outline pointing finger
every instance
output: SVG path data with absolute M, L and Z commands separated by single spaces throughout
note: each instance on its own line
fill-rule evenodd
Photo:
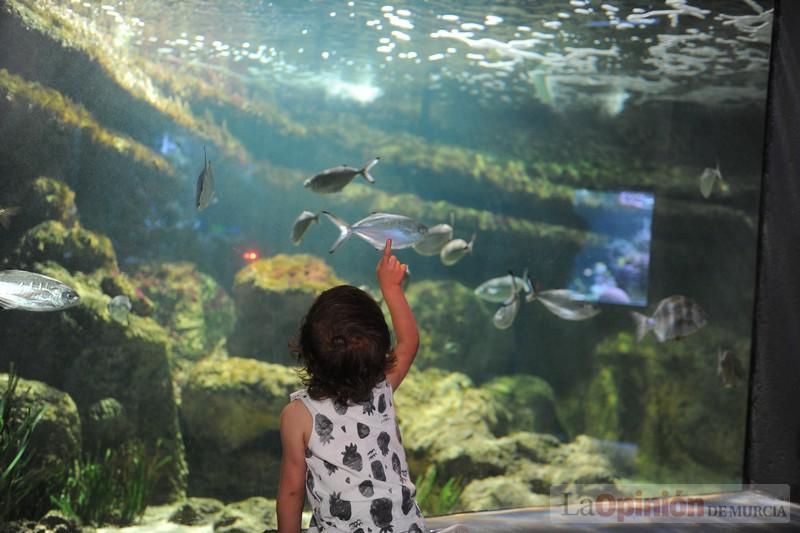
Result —
M 383 253 L 384 257 L 388 257 L 392 254 L 391 253 L 392 240 L 387 238 Z

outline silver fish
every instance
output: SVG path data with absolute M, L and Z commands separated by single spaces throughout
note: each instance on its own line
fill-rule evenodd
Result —
M 507 329 L 512 325 L 521 305 L 521 300 L 518 293 L 518 288 L 516 284 L 516 277 L 510 272 L 507 278 L 511 288 L 511 295 L 495 313 L 493 317 L 493 323 L 496 328 L 502 330 Z
M 294 245 L 299 245 L 304 234 L 312 223 L 319 223 L 319 214 L 304 210 L 296 219 L 292 227 L 291 238 Z
M 745 378 L 745 372 L 739 360 L 732 351 L 719 349 L 718 353 L 717 364 L 717 375 L 720 377 L 725 388 L 730 388 L 739 383 Z
M 4 229 L 8 229 L 10 227 L 11 217 L 15 216 L 21 211 L 21 207 L 0 207 L 0 224 Z
M 429 228 L 426 236 L 414 245 L 414 250 L 421 255 L 426 256 L 438 255 L 447 243 L 452 240 L 453 232 L 453 227 L 449 224 L 438 224 Z
M 117 295 L 108 302 L 107 309 L 112 319 L 127 326 L 129 314 L 132 308 L 131 302 L 128 296 L 124 295 Z
M 686 336 L 695 332 L 706 325 L 707 321 L 706 314 L 698 304 L 685 296 L 677 295 L 662 299 L 651 318 L 637 312 L 631 312 L 635 325 L 637 342 L 641 340 L 649 330 L 653 331 L 660 343 L 665 341 Z
M 5 270 L 0 272 L 0 307 L 7 309 L 14 309 L 39 312 L 61 310 L 77 305 L 81 299 L 76 291 L 65 284 L 53 278 L 36 273 L 19 270 Z
M 369 172 L 371 168 L 379 162 L 380 158 L 376 157 L 363 167 L 359 169 L 343 165 L 327 169 L 304 181 L 304 187 L 314 192 L 325 194 L 339 192 L 353 180 L 357 176 L 361 175 L 370 183 L 375 183 L 374 179 Z
M 729 190 L 727 185 L 723 180 L 719 165 L 714 168 L 705 168 L 699 179 L 700 192 L 704 198 L 709 198 L 713 190 L 715 183 L 719 181 L 721 191 L 726 192 Z
M 579 294 L 567 289 L 553 289 L 555 290 L 533 291 L 526 296 L 526 302 L 530 302 L 536 300 L 540 301 L 549 311 L 557 316 L 566 320 L 577 321 L 589 319 L 600 313 L 600 309 L 596 306 L 588 302 L 581 301 Z
M 199 212 L 208 207 L 216 198 L 215 188 L 213 174 L 211 166 L 211 162 L 207 159 L 205 146 L 204 149 L 204 167 L 197 179 L 196 188 L 196 207 Z
M 441 249 L 440 258 L 443 264 L 447 266 L 452 266 L 462 259 L 466 254 L 472 252 L 476 235 L 474 232 L 469 243 L 462 239 L 454 239 L 449 242 Z
M 340 235 L 330 248 L 329 253 L 333 253 L 341 244 L 354 234 L 366 241 L 378 250 L 382 250 L 387 239 L 392 239 L 392 249 L 401 249 L 410 247 L 424 237 L 427 231 L 427 227 L 406 216 L 386 213 L 373 213 L 361 220 L 351 225 L 348 224 L 329 212 L 321 212 L 339 229 Z
M 476 288 L 474 292 L 478 298 L 491 303 L 502 303 L 509 299 L 512 295 L 512 285 L 510 276 L 503 276 L 488 280 Z M 526 269 L 522 277 L 514 277 L 513 280 L 517 291 L 523 290 L 527 295 L 533 291 Z

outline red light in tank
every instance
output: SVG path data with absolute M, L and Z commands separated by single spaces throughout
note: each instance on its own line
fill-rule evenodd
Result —
M 259 259 L 260 255 L 258 251 L 254 249 L 249 249 L 242 252 L 241 256 L 244 260 L 248 262 L 252 262 Z

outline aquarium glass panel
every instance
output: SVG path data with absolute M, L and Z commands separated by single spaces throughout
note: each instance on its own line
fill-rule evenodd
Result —
M 361 520 L 375 531 L 402 520 L 378 505 L 371 516 L 352 502 L 375 490 L 360 483 L 387 477 L 401 512 L 416 500 L 424 516 L 550 504 L 550 487 L 565 484 L 686 484 L 688 492 L 711 492 L 742 480 L 766 102 L 773 0 L 501 0 L 321 1 L 6 0 L 0 7 L 0 384 L 25 416 L 1 416 L 34 424 L 30 459 L 15 462 L 15 499 L 5 518 L 39 518 L 52 507 L 97 524 L 133 523 L 148 504 L 188 501 L 172 518 L 198 524 L 235 523 L 244 530 L 274 528 L 281 457 L 280 416 L 292 392 L 302 389 L 297 336 L 308 308 L 325 289 L 349 284 L 377 303 L 391 329 L 391 312 L 375 274 L 386 238 L 408 271 L 402 286 L 420 335 L 416 357 L 400 388 L 350 405 L 357 413 L 400 425 L 366 446 L 366 429 L 350 429 L 334 415 L 313 419 L 311 453 L 334 450 L 309 492 L 304 524 L 327 475 L 345 488 L 321 496 L 334 521 Z M 364 357 L 365 335 L 345 332 L 343 313 L 329 342 Z M 36 421 L 36 405 L 60 415 Z M 15 446 L 27 448 L 23 425 Z M 61 437 L 38 439 L 43 430 Z

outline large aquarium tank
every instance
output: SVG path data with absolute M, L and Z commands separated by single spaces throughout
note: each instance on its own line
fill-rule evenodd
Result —
M 376 213 L 406 216 L 424 229 L 394 253 L 409 267 L 406 290 L 422 339 L 414 367 L 396 396 L 399 421 L 419 502 L 426 516 L 550 505 L 552 486 L 684 483 L 707 493 L 742 481 L 765 116 L 773 7 L 772 0 L 563 0 L 479 2 L 471 0 L 275 0 L 271 1 L 7 0 L 0 5 L 0 430 L 0 521 L 51 521 L 110 532 L 134 524 L 132 531 L 261 531 L 276 527 L 275 503 L 280 461 L 279 414 L 300 382 L 288 345 L 318 293 L 341 283 L 360 287 L 381 301 L 374 270 L 381 254 L 361 236 Z M 340 233 L 336 219 L 355 233 L 331 251 Z

